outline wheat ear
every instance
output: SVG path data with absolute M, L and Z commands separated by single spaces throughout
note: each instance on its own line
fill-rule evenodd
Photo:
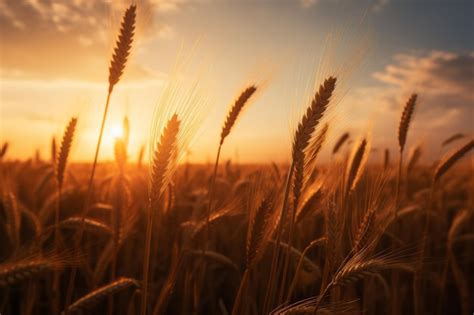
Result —
M 384 151 L 384 160 L 383 164 L 384 170 L 387 170 L 390 165 L 390 152 L 388 148 L 387 147 Z
M 4 142 L 0 150 L 0 160 L 4 159 L 3 158 L 6 154 L 8 150 L 9 145 L 8 142 Z
M 204 238 L 204 246 L 206 249 L 209 238 L 209 222 L 212 210 L 212 205 L 214 197 L 214 188 L 217 175 L 217 170 L 219 162 L 222 146 L 226 137 L 228 136 L 240 113 L 251 97 L 257 90 L 257 85 L 253 84 L 244 89 L 244 90 L 236 100 L 230 110 L 223 125 L 221 133 L 220 140 L 215 160 L 213 173 L 208 191 L 208 202 L 206 214 L 206 226 Z
M 59 186 L 62 186 L 67 162 L 69 156 L 72 143 L 77 123 L 77 118 L 72 118 L 69 123 L 64 133 L 59 153 L 57 159 L 55 174 L 56 174 L 56 179 Z
M 363 139 L 355 150 L 347 170 L 346 179 L 346 192 L 349 192 L 355 188 L 362 174 L 364 165 L 364 161 L 367 151 L 368 143 L 366 139 Z
M 404 147 L 406 143 L 407 135 L 412 116 L 415 108 L 417 98 L 417 94 L 412 94 L 411 96 L 405 105 L 400 121 L 399 125 L 398 134 L 398 139 L 400 151 L 403 151 Z
M 314 141 L 314 133 L 330 104 L 331 98 L 336 86 L 337 77 L 329 76 L 320 86 L 311 103 L 307 109 L 300 122 L 295 133 L 292 148 L 292 169 L 294 169 L 294 179 L 290 178 L 293 174 L 289 174 L 289 183 L 293 183 L 293 201 L 292 214 L 290 220 L 288 242 L 289 246 L 286 253 L 283 270 L 283 276 L 279 295 L 278 302 L 282 302 L 284 297 L 289 263 L 289 249 L 292 245 L 293 233 L 296 218 L 296 214 L 298 203 L 300 197 L 303 184 L 305 163 L 307 158 L 306 151 L 310 145 L 312 140 Z M 282 211 L 282 218 L 286 217 L 287 210 Z M 286 203 L 285 201 L 282 208 L 286 208 Z M 324 141 L 325 133 L 323 131 L 324 136 L 322 138 Z
M 420 158 L 422 154 L 422 150 L 420 146 L 416 146 L 413 150 L 410 156 L 407 166 L 407 174 L 410 174 L 412 170 L 413 170 L 420 159 Z
M 136 13 L 136 5 L 132 5 L 127 8 L 124 14 L 119 35 L 116 44 L 109 68 L 109 92 L 111 92 L 113 88 L 119 81 L 124 71 L 128 56 L 129 56 L 133 39 L 135 27 Z
M 439 180 L 451 167 L 471 150 L 474 148 L 474 140 L 471 140 L 453 152 L 444 159 L 441 162 L 436 169 L 434 174 L 433 181 L 435 182 Z
M 109 69 L 109 86 L 104 110 L 98 139 L 91 171 L 88 182 L 87 194 L 82 213 L 83 222 L 88 213 L 93 187 L 93 183 L 103 134 L 112 92 L 114 87 L 118 82 L 124 70 L 129 53 L 131 44 L 132 44 L 136 19 L 136 6 L 134 5 L 129 6 L 124 15 L 121 28 Z M 70 274 L 65 304 L 67 308 L 72 298 L 77 268 L 73 268 Z M 84 223 L 82 223 L 75 240 L 75 247 L 79 249 L 83 235 L 84 227 Z
M 349 139 L 350 135 L 348 132 L 344 132 L 346 133 L 343 133 L 334 146 L 332 153 L 333 155 L 337 154 L 337 153 L 339 150 L 348 139 Z
M 93 291 L 79 299 L 69 306 L 64 312 L 64 314 L 75 312 L 89 308 L 93 306 L 99 302 L 106 297 L 131 287 L 133 288 L 137 288 L 140 286 L 137 280 L 130 278 L 126 278 L 122 277 L 117 280 L 112 282 Z
M 55 165 L 56 167 L 55 172 L 57 184 L 58 196 L 55 212 L 54 244 L 56 254 L 59 250 L 60 234 L 59 228 L 59 224 L 61 208 L 62 190 L 64 178 L 64 175 L 76 127 L 77 123 L 77 118 L 72 118 L 69 123 L 64 133 L 59 152 Z M 58 293 L 53 296 L 53 310 L 54 314 L 59 314 L 59 283 L 60 279 L 59 271 L 55 271 L 53 277 L 53 292 L 58 292 Z
M 445 146 L 458 140 L 462 139 L 466 137 L 466 135 L 462 133 L 456 133 L 451 136 L 447 138 L 443 141 L 441 145 L 444 146 Z
M 22 281 L 24 281 L 43 273 L 50 271 L 56 268 L 57 266 L 54 262 L 49 260 L 43 259 L 38 259 L 36 260 L 29 260 L 21 262 L 9 263 L 0 265 L 0 287 L 5 286 L 10 286 Z
M 257 90 L 257 85 L 251 85 L 245 89 L 236 100 L 233 105 L 228 114 L 222 128 L 220 140 L 220 145 L 222 145 L 225 139 L 229 134 L 236 121 L 239 116 L 239 114 L 247 103 L 251 97 Z
M 143 288 L 141 310 L 142 315 L 146 315 L 147 305 L 148 282 L 151 244 L 154 216 L 158 209 L 161 196 L 171 179 L 173 167 L 169 164 L 175 162 L 174 158 L 177 153 L 177 149 L 178 134 L 180 127 L 180 121 L 175 113 L 169 120 L 161 135 L 153 156 L 151 168 L 151 180 L 149 196 L 150 204 L 147 215 L 146 228 L 145 254 L 143 268 Z

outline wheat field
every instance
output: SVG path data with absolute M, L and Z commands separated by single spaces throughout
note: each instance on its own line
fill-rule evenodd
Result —
M 372 148 L 372 133 L 361 131 L 363 136 L 343 131 L 330 143 L 328 134 L 339 123 L 329 115 L 337 107 L 342 78 L 336 71 L 319 81 L 292 134 L 289 163 L 238 163 L 220 158 L 227 140 L 258 94 L 265 94 L 264 84 L 252 81 L 237 94 L 221 124 L 221 132 L 215 136 L 216 152 L 211 163 L 191 163 L 183 160 L 203 116 L 202 104 L 206 101 L 195 90 L 185 91 L 173 84 L 166 88 L 152 122 L 148 159 L 144 144 L 135 158 L 129 152 L 129 137 L 138 127 L 123 118 L 123 136 L 114 139 L 114 161 L 106 163 L 98 161 L 111 97 L 127 69 L 138 19 L 137 6 L 131 4 L 124 13 L 109 65 L 107 93 L 99 132 L 95 136 L 95 153 L 87 164 L 71 161 L 71 150 L 80 131 L 77 126 L 81 116 L 65 119 L 62 137 L 51 139 L 50 158 L 9 159 L 9 142 L 3 143 L 0 154 L 0 314 L 234 314 L 472 314 L 474 307 L 474 206 L 473 137 L 463 133 L 447 134 L 436 142 L 439 150 L 447 153 L 425 160 L 421 146 L 413 146 L 409 139 L 417 136 L 411 129 L 421 94 L 414 89 L 398 113 L 397 130 L 392 130 L 398 148 Z M 329 161 L 317 159 L 323 149 L 330 153 Z

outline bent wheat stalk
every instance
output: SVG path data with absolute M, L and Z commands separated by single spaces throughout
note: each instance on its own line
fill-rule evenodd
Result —
M 207 247 L 207 243 L 209 239 L 209 220 L 211 212 L 214 195 L 214 188 L 217 174 L 217 170 L 219 162 L 222 146 L 227 136 L 229 135 L 232 128 L 235 124 L 242 110 L 252 96 L 257 90 L 257 85 L 253 84 L 244 89 L 240 95 L 236 100 L 230 110 L 223 125 L 221 133 L 220 140 L 217 153 L 212 177 L 211 182 L 209 188 L 209 197 L 206 215 L 206 224 L 205 241 L 204 246 Z

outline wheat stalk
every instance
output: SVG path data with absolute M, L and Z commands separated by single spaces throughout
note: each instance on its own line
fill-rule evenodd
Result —
M 406 103 L 400 120 L 398 131 L 398 137 L 399 147 L 400 151 L 403 151 L 407 139 L 407 135 L 412 116 L 415 108 L 417 98 L 417 94 L 412 94 L 409 99 Z
M 139 288 L 140 286 L 137 280 L 130 278 L 121 277 L 121 278 L 97 289 L 82 297 L 65 309 L 64 314 L 80 311 L 93 306 L 105 298 L 116 293 L 124 290 L 128 288 Z
M 438 181 L 451 167 L 471 150 L 474 148 L 474 140 L 471 140 L 465 144 L 454 151 L 449 155 L 444 158 L 437 167 L 434 174 L 433 181 L 434 182 Z
M 130 5 L 125 12 L 123 17 L 122 24 L 112 59 L 110 63 L 109 72 L 109 86 L 97 143 L 93 162 L 88 184 L 87 194 L 82 213 L 83 222 L 87 215 L 89 208 L 93 187 L 93 183 L 101 144 L 106 120 L 111 97 L 113 89 L 118 82 L 124 70 L 133 40 L 136 18 L 136 5 Z M 68 306 L 72 298 L 77 269 L 73 268 L 70 274 L 68 287 L 66 297 L 65 305 Z M 75 244 L 76 248 L 79 248 L 82 240 L 84 229 L 84 222 L 77 233 Z
M 305 161 L 307 160 L 306 151 L 310 145 L 312 140 L 316 143 L 320 142 L 319 149 L 328 129 L 324 128 L 320 140 L 314 140 L 314 133 L 330 104 L 331 98 L 335 89 L 337 80 L 336 77 L 330 76 L 320 86 L 311 103 L 307 109 L 300 122 L 295 133 L 292 148 L 292 164 L 289 175 L 289 183 L 291 183 L 292 169 L 294 169 L 293 190 L 293 205 L 289 228 L 288 244 L 291 247 L 293 239 L 293 231 L 296 218 L 296 213 L 304 178 Z M 278 301 L 281 302 L 283 300 L 288 270 L 289 258 L 289 248 L 286 253 L 283 271 L 283 277 Z M 282 218 L 286 217 L 286 210 L 282 212 Z M 282 208 L 286 208 L 286 203 L 285 201 Z M 318 148 L 318 143 L 314 146 Z M 315 155 L 320 150 L 317 149 Z
M 57 150 L 56 139 L 53 135 L 51 142 L 51 163 L 55 169 L 57 154 Z
M 407 174 L 410 174 L 419 160 L 422 154 L 422 150 L 420 146 L 416 146 L 411 153 L 408 164 L 407 165 Z
M 368 141 L 365 139 L 363 139 L 355 149 L 347 169 L 346 176 L 346 193 L 348 193 L 356 187 L 359 180 L 363 172 L 364 165 L 364 161 L 366 160 L 368 149 L 367 150 L 368 145 Z
M 250 85 L 245 89 L 241 92 L 240 96 L 236 99 L 227 116 L 222 128 L 220 140 L 220 145 L 222 145 L 225 139 L 229 134 L 232 128 L 235 124 L 239 116 L 239 114 L 248 102 L 252 95 L 254 95 L 257 90 L 257 85 Z
M 50 271 L 57 270 L 63 266 L 67 263 L 66 259 L 58 257 L 44 258 L 30 258 L 12 262 L 0 264 L 0 287 L 5 286 L 10 286 L 15 284 L 32 278 L 36 276 Z
M 85 230 L 100 234 L 112 235 L 112 229 L 106 224 L 96 219 L 87 218 L 84 220 Z M 58 228 L 75 229 L 81 228 L 82 221 L 82 217 L 69 217 L 59 223 Z
M 356 253 L 366 246 L 371 235 L 374 229 L 375 219 L 375 208 L 370 208 L 366 213 L 357 231 L 356 236 L 353 243 L 353 252 Z
M 14 194 L 10 191 L 4 191 L 2 194 L 2 206 L 4 213 L 6 221 L 5 223 L 8 237 L 14 250 L 20 245 L 20 238 L 21 218 L 18 207 L 18 202 Z
M 388 148 L 387 147 L 384 151 L 384 162 L 383 164 L 384 170 L 387 170 L 390 165 L 390 152 Z
M 109 68 L 109 93 L 113 90 L 114 86 L 118 83 L 124 71 L 128 56 L 129 56 L 134 35 L 136 15 L 136 5 L 130 5 L 125 12 L 121 25 L 121 27 Z
M 445 146 L 458 140 L 462 139 L 466 137 L 466 135 L 462 133 L 456 133 L 451 136 L 447 138 L 443 141 L 441 145 L 444 146 Z
M 77 123 L 77 118 L 73 117 L 68 124 L 63 136 L 58 156 L 55 165 L 55 172 L 57 184 L 58 197 L 55 212 L 54 245 L 56 253 L 59 251 L 60 233 L 59 224 L 61 209 L 62 190 L 65 171 L 72 144 Z M 58 292 L 58 293 L 53 296 L 53 311 L 55 315 L 59 313 L 59 286 L 60 276 L 58 270 L 54 273 L 52 286 L 53 292 Z
M 348 139 L 349 139 L 350 135 L 348 132 L 344 132 L 346 133 L 343 133 L 334 146 L 332 153 L 333 155 L 337 154 L 337 153 L 339 150 Z
M 0 150 L 0 160 L 4 160 L 3 159 L 6 154 L 8 150 L 9 145 L 8 142 L 4 142 Z
M 175 158 L 178 150 L 178 135 L 180 128 L 180 121 L 176 113 L 169 120 L 162 133 L 159 141 L 153 154 L 151 169 L 151 182 L 149 194 L 150 205 L 148 210 L 146 223 L 147 227 L 146 231 L 145 252 L 143 268 L 143 290 L 142 297 L 141 314 L 145 315 L 147 307 L 148 280 L 151 244 L 154 216 L 158 209 L 162 194 L 171 179 L 173 168 L 171 163 L 176 162 Z
M 58 186 L 62 186 L 67 162 L 69 156 L 72 143 L 77 123 L 77 118 L 72 118 L 69 122 L 63 136 L 61 144 L 59 153 L 57 159 L 57 163 L 55 173 Z
M 209 197 L 206 215 L 206 231 L 205 235 L 204 245 L 206 248 L 209 238 L 209 219 L 211 214 L 214 195 L 214 188 L 217 175 L 217 170 L 219 162 L 222 146 L 226 137 L 229 135 L 232 128 L 235 124 L 240 113 L 251 97 L 257 90 L 257 84 L 252 84 L 243 90 L 239 96 L 235 101 L 233 105 L 229 111 L 222 128 L 218 150 L 216 155 L 216 159 L 214 165 L 214 169 L 209 188 L 208 193 Z

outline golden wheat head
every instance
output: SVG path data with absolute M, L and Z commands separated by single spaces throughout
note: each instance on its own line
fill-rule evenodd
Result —
M 136 18 L 136 5 L 130 5 L 127 9 L 123 17 L 120 31 L 109 68 L 109 91 L 111 92 L 113 88 L 119 81 L 123 73 L 130 52 L 134 34 Z
M 68 157 L 70 152 L 71 147 L 77 122 L 77 118 L 72 118 L 69 123 L 64 133 L 56 165 L 56 178 L 59 185 L 62 185 L 64 179 L 64 175 Z
M 166 188 L 172 174 L 170 174 L 171 167 L 170 163 L 172 163 L 177 154 L 177 149 L 178 135 L 180 127 L 180 121 L 175 113 L 170 119 L 164 129 L 159 141 L 153 154 L 152 164 L 150 196 L 151 200 L 157 200 Z
M 228 136 L 240 113 L 251 97 L 257 90 L 257 85 L 251 85 L 245 89 L 240 95 L 237 99 L 232 107 L 229 112 L 222 128 L 220 141 L 220 145 L 223 145 L 224 139 Z
M 474 140 L 472 140 L 467 143 L 453 152 L 443 160 L 441 162 L 436 169 L 435 172 L 433 179 L 434 182 L 438 181 L 454 164 L 464 156 L 471 150 L 474 148 Z
M 76 312 L 83 309 L 88 308 L 96 304 L 106 297 L 131 287 L 138 288 L 139 284 L 137 280 L 130 278 L 126 278 L 122 277 L 117 280 L 110 283 L 95 290 L 81 298 L 72 304 L 66 309 L 64 313 L 69 313 Z
M 334 146 L 332 153 L 333 155 L 337 153 L 342 146 L 349 138 L 350 134 L 348 132 L 344 132 L 346 133 L 343 133 Z
M 407 136 L 408 131 L 410 123 L 415 107 L 417 98 L 417 94 L 412 94 L 408 101 L 407 102 L 404 108 L 401 118 L 398 131 L 398 138 L 400 151 L 403 151 L 406 142 Z

